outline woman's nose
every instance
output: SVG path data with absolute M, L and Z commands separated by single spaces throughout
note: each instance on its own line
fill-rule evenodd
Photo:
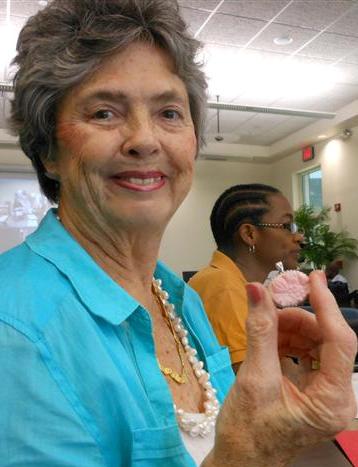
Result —
M 155 125 L 149 117 L 141 116 L 142 117 L 137 117 L 130 122 L 127 126 L 124 142 L 122 146 L 122 151 L 124 155 L 142 157 L 153 155 L 157 153 L 161 147 Z
M 303 233 L 301 232 L 296 232 L 294 235 L 294 241 L 298 243 L 300 243 L 304 242 L 304 238 L 305 238 Z

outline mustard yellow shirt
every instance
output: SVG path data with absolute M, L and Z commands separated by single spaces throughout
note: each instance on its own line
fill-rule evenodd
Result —
M 188 284 L 198 292 L 204 304 L 204 307 L 215 332 L 220 343 L 229 348 L 232 364 L 242 362 L 245 357 L 247 345 L 246 330 L 246 322 L 248 311 L 248 303 L 245 285 L 247 282 L 241 271 L 231 259 L 220 251 L 215 251 L 209 265 L 191 277 Z

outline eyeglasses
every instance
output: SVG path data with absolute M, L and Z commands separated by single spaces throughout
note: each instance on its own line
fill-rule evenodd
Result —
M 284 229 L 290 232 L 291 234 L 295 234 L 299 232 L 299 231 L 298 227 L 296 223 L 290 222 L 292 223 L 261 223 L 253 224 L 259 227 L 269 228 L 273 228 Z

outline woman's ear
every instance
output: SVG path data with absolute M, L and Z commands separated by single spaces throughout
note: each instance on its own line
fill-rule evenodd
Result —
M 60 181 L 60 178 L 57 169 L 57 165 L 56 161 L 50 160 L 42 160 L 42 162 L 45 168 L 45 174 L 47 178 L 57 181 Z
M 252 247 L 255 246 L 256 242 L 257 232 L 255 226 L 251 224 L 246 223 L 242 223 L 238 229 L 236 235 L 238 235 L 243 243 L 245 243 L 248 247 Z

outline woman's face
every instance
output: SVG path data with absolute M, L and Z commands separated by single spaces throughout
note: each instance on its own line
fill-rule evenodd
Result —
M 61 102 L 57 115 L 57 161 L 46 164 L 46 170 L 60 178 L 60 211 L 65 212 L 78 222 L 88 221 L 133 228 L 153 226 L 158 229 L 163 228 L 186 196 L 191 186 L 197 143 L 190 111 L 188 95 L 184 84 L 174 72 L 171 60 L 165 52 L 148 44 L 136 43 L 104 61 L 100 69 L 85 82 L 71 90 Z
M 289 230 L 285 229 L 268 227 L 257 227 L 256 255 L 267 267 L 269 271 L 275 269 L 275 263 L 282 261 L 284 265 L 285 269 L 295 269 L 297 266 L 300 247 L 303 237 L 301 233 L 292 234 Z M 264 214 L 261 220 L 262 223 L 289 223 L 293 222 L 293 211 L 291 206 L 287 199 L 281 194 L 274 194 L 267 197 L 270 207 L 268 212 Z

